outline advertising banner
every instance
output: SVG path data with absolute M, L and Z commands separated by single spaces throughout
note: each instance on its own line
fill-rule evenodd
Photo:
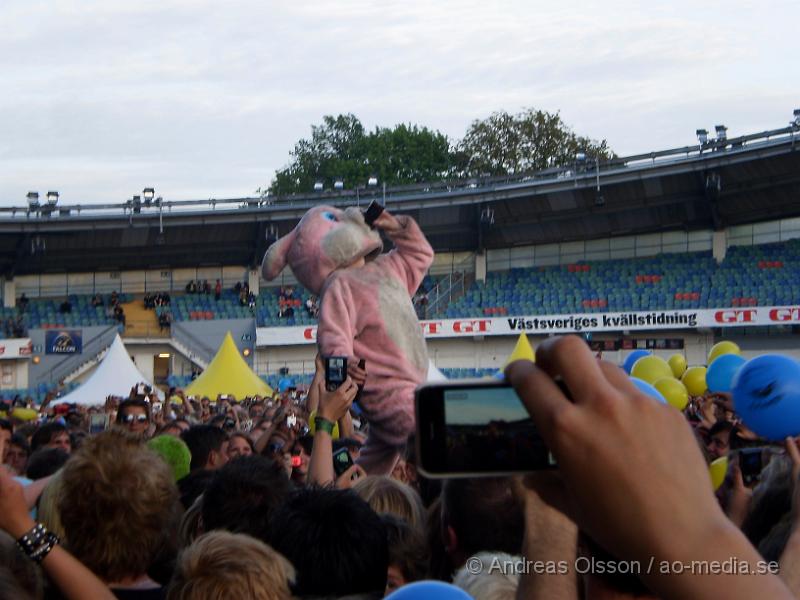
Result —
M 45 354 L 82 354 L 82 330 L 48 330 L 45 334 Z

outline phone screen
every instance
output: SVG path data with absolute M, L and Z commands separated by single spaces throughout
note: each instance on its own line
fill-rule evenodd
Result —
M 475 476 L 526 472 L 554 468 L 555 461 L 539 435 L 525 408 L 513 388 L 503 382 L 474 381 L 461 384 L 444 383 L 425 386 L 417 391 L 417 436 L 421 470 L 432 477 Z
M 763 466 L 763 452 L 762 448 L 748 448 L 740 450 L 739 457 L 739 464 L 744 483 L 750 485 L 759 479 Z
M 344 472 L 354 464 L 351 456 L 347 448 L 341 448 L 333 453 L 333 461 L 334 471 L 337 477 L 341 476 Z
M 325 378 L 326 388 L 328 391 L 332 391 L 338 388 L 345 380 L 347 376 L 347 357 L 330 357 L 326 359 L 325 368 Z
M 90 417 L 90 424 L 89 433 L 94 434 L 99 433 L 105 430 L 108 426 L 109 418 L 107 414 L 91 414 Z

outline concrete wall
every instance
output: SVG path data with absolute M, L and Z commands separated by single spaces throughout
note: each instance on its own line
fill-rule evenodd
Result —
M 246 348 L 251 349 L 250 357 L 243 357 L 252 368 L 256 336 L 254 319 L 231 319 L 229 320 L 189 321 L 173 323 L 173 329 L 182 330 L 187 332 L 215 352 L 221 344 L 227 332 L 230 331 L 234 341 L 241 352 Z
M 29 381 L 31 386 L 37 385 L 41 382 L 49 382 L 49 375 L 52 369 L 60 364 L 68 358 L 76 368 L 85 361 L 91 359 L 90 355 L 83 353 L 79 355 L 66 355 L 46 354 L 45 339 L 47 330 L 41 329 L 31 329 L 29 335 L 34 351 L 34 356 L 38 356 L 40 360 L 39 365 L 31 363 L 29 373 Z M 96 326 L 68 328 L 72 330 L 80 330 L 82 334 L 82 342 L 84 347 L 96 336 L 110 329 L 108 325 Z M 113 342 L 113 337 L 109 340 Z

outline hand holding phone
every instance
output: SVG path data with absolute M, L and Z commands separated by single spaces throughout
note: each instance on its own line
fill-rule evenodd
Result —
M 330 392 L 336 390 L 344 383 L 347 378 L 348 372 L 348 361 L 347 357 L 335 356 L 325 358 L 325 389 Z
M 341 447 L 333 453 L 333 466 L 336 477 L 338 478 L 354 464 L 352 457 L 346 447 Z
M 384 208 L 377 200 L 373 200 L 370 204 L 365 212 L 364 217 L 365 222 L 369 227 L 374 228 L 374 223 L 379 216 L 384 212 Z

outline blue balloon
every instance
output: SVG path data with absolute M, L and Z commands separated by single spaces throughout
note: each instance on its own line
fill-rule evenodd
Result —
M 732 354 L 727 354 L 718 357 L 709 365 L 706 374 L 706 379 L 708 390 L 715 392 L 730 392 L 734 377 L 738 371 L 745 363 L 745 359 L 738 355 Z
M 648 356 L 652 354 L 650 351 L 644 350 L 635 350 L 627 356 L 622 366 L 623 369 L 629 376 L 636 361 L 645 356 Z
M 629 377 L 630 381 L 633 382 L 640 391 L 664 404 L 667 404 L 667 402 L 663 395 L 651 384 L 641 379 L 634 377 Z
M 472 600 L 471 596 L 461 589 L 451 584 L 438 581 L 425 580 L 412 583 L 399 588 L 386 597 L 387 600 Z
M 768 354 L 759 356 L 748 361 L 739 369 L 732 383 L 732 393 L 735 410 L 747 426 L 760 436 L 775 441 L 782 441 L 787 437 L 800 435 L 800 362 L 785 356 Z
M 296 387 L 296 384 L 293 378 L 284 377 L 279 380 L 278 385 L 278 390 L 280 394 L 292 387 Z

